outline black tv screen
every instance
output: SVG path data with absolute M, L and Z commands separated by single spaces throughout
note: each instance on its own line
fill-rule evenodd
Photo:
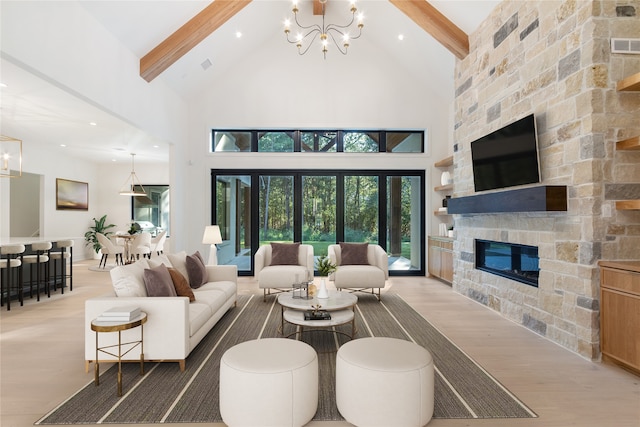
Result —
M 489 190 L 540 182 L 540 177 L 537 144 L 537 136 L 534 115 L 532 114 L 491 133 L 471 143 L 472 160 L 475 191 Z

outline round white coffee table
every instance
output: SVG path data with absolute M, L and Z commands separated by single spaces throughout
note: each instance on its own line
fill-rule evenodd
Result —
M 323 328 L 320 330 L 327 330 L 332 327 L 351 323 L 351 335 L 338 331 L 330 330 L 334 332 L 342 333 L 352 339 L 355 335 L 355 306 L 357 303 L 357 296 L 351 293 L 332 290 L 329 293 L 329 298 L 320 299 L 316 297 L 309 299 L 294 298 L 291 292 L 279 294 L 277 300 L 281 307 L 281 321 L 280 332 L 284 334 L 284 322 L 299 326 L 300 330 L 290 335 L 297 335 L 303 333 L 305 327 L 316 328 Z M 332 319 L 314 320 L 305 320 L 305 312 L 313 309 L 319 305 L 319 309 L 330 313 Z

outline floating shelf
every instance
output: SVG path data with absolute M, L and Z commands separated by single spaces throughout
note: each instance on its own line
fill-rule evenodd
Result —
M 434 187 L 434 191 L 446 191 L 453 190 L 453 184 L 446 184 L 448 185 Z
M 640 200 L 619 200 L 621 201 L 616 201 L 616 209 L 619 210 L 640 210 Z
M 453 155 L 434 163 L 434 165 L 435 167 L 440 168 L 444 168 L 449 167 L 453 165 Z
M 443 211 L 435 210 L 433 214 L 437 216 L 445 216 L 450 215 L 447 211 Z
M 448 202 L 448 214 L 495 213 L 507 213 L 553 211 L 567 211 L 567 186 L 541 186 L 520 189 L 508 190 L 471 196 L 455 198 L 451 198 Z
M 630 138 L 616 142 L 616 150 L 640 150 L 640 136 L 637 136 Z
M 616 86 L 617 91 L 640 91 L 640 72 L 623 79 L 617 82 L 617 88 Z

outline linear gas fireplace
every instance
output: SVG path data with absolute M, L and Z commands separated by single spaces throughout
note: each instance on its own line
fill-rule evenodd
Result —
M 538 247 L 476 239 L 475 242 L 475 265 L 477 269 L 518 281 L 531 286 L 538 287 L 539 267 Z

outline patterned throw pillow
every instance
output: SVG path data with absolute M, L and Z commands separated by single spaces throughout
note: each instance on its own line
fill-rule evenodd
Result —
M 339 243 L 341 250 L 341 265 L 368 265 L 369 263 L 367 254 L 368 252 L 368 243 L 344 243 Z
M 298 265 L 298 259 L 299 249 L 300 243 L 271 243 L 272 252 L 271 259 L 271 265 Z

